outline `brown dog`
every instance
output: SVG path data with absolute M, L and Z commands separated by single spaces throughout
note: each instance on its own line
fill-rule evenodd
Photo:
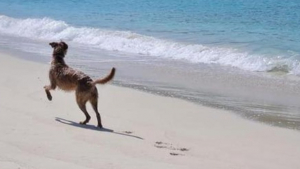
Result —
M 51 102 L 52 98 L 50 91 L 58 87 L 63 90 L 67 91 L 71 91 L 76 90 L 76 100 L 79 107 L 86 117 L 86 119 L 79 124 L 84 124 L 88 123 L 91 118 L 86 109 L 86 104 L 89 100 L 96 114 L 98 123 L 98 127 L 102 128 L 101 118 L 97 108 L 98 100 L 98 93 L 97 89 L 95 85 L 98 84 L 104 84 L 113 79 L 115 72 L 115 68 L 112 68 L 110 74 L 104 78 L 93 81 L 91 78 L 82 72 L 75 70 L 70 67 L 65 63 L 64 58 L 67 52 L 68 46 L 65 42 L 53 42 L 49 44 L 53 49 L 52 59 L 50 71 L 49 70 L 50 85 L 44 87 L 48 98 Z

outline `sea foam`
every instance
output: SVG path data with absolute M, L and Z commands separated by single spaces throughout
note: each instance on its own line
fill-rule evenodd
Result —
M 82 44 L 89 44 L 101 49 L 112 51 L 117 51 L 129 53 L 139 54 L 147 56 L 181 60 L 193 63 L 198 63 L 217 64 L 225 66 L 231 66 L 250 71 L 282 71 L 299 75 L 300 71 L 299 61 L 289 58 L 277 56 L 271 57 L 267 57 L 260 55 L 254 55 L 246 52 L 242 52 L 232 48 L 212 47 L 199 44 L 194 44 L 182 42 L 171 41 L 143 35 L 128 31 L 118 31 L 87 27 L 77 27 L 69 25 L 63 21 L 59 21 L 48 18 L 44 18 L 38 19 L 34 18 L 20 19 L 8 17 L 9 16 L 0 15 L 0 33 L 8 34 L 12 36 L 19 36 L 33 39 L 50 40 L 62 40 L 74 42 Z

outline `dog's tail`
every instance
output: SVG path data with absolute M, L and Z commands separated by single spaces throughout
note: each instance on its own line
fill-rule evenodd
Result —
M 96 84 L 104 84 L 108 82 L 114 78 L 115 73 L 116 69 L 113 67 L 111 70 L 110 74 L 105 77 L 106 78 L 98 79 L 94 81 L 93 82 L 94 86 Z

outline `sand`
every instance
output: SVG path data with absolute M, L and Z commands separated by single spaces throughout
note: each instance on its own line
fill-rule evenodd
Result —
M 76 105 L 74 93 L 68 93 L 58 90 L 52 92 L 53 100 L 49 102 L 42 87 L 48 83 L 48 65 L 23 60 L 1 53 L 0 59 L 0 169 L 7 169 L 140 169 L 197 169 L 201 168 L 210 169 L 300 169 L 300 132 L 292 130 L 270 126 L 244 119 L 228 111 L 205 107 L 177 99 L 158 96 L 126 88 L 117 87 L 112 85 L 98 85 L 99 95 L 99 108 L 105 129 L 100 130 L 96 128 L 96 116 L 89 105 L 88 108 L 92 119 L 88 125 L 79 125 L 78 122 L 84 119 L 84 115 Z

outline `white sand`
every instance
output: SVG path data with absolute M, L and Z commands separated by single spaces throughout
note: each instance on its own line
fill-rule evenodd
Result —
M 7 169 L 127 169 L 181 169 L 185 168 L 204 169 L 300 169 L 300 132 L 281 128 L 273 127 L 242 119 L 232 113 L 220 110 L 208 108 L 177 99 L 161 97 L 125 88 L 116 87 L 110 85 L 98 86 L 100 95 L 99 102 L 99 108 L 105 129 L 97 131 L 95 114 L 89 105 L 89 111 L 92 118 L 89 125 L 85 126 L 79 125 L 78 122 L 84 119 L 84 115 L 77 107 L 73 93 L 66 93 L 58 90 L 52 92 L 53 101 L 48 101 L 42 86 L 48 84 L 48 70 L 49 66 L 17 59 L 1 53 L 0 61 L 0 169 Z M 173 156 L 169 153 L 179 154 Z

